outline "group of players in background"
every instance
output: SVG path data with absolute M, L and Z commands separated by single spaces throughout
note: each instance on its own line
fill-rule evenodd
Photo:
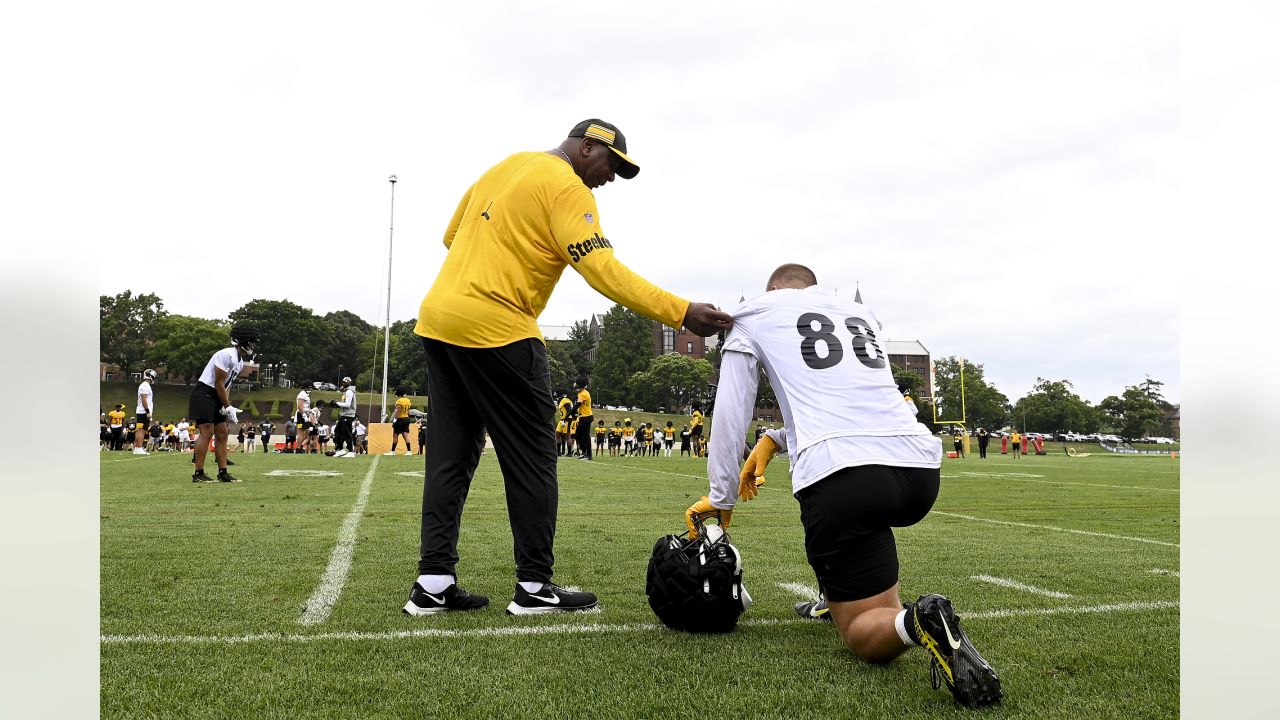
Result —
M 279 447 L 272 444 L 272 437 L 280 437 L 273 421 L 236 423 L 235 446 L 228 444 L 228 451 L 300 454 L 329 454 L 329 441 L 337 443 L 333 457 L 350 457 L 368 453 L 368 429 L 356 415 L 354 392 L 350 378 L 343 378 L 340 399 L 312 401 L 310 389 L 304 383 L 295 399 L 294 413 L 282 425 L 283 439 Z M 705 457 L 708 444 L 704 438 L 704 418 L 701 402 L 692 403 L 689 423 L 676 428 L 671 420 L 661 428 L 648 421 L 634 426 L 631 419 L 615 420 L 611 428 L 601 419 L 586 434 L 578 435 L 579 422 L 590 423 L 591 415 L 580 415 L 581 403 L 574 403 L 568 391 L 559 390 L 556 426 L 558 454 L 570 457 L 584 457 L 578 445 L 581 437 L 593 438 L 595 453 L 615 457 L 672 457 L 677 442 L 679 456 Z M 132 454 L 144 455 L 159 451 L 193 452 L 198 438 L 195 425 L 185 417 L 164 424 L 154 418 L 154 394 L 150 384 L 156 377 L 155 371 L 147 369 L 138 389 L 138 401 L 134 422 L 128 423 L 123 403 L 100 415 L 100 450 L 125 450 L 129 430 L 134 432 Z M 410 435 L 417 434 L 416 454 L 424 454 L 426 443 L 426 415 L 413 408 L 406 388 L 398 387 L 391 418 L 393 425 L 392 447 L 385 455 L 397 455 L 402 441 L 405 455 L 415 454 Z M 326 403 L 341 414 L 335 426 L 328 425 L 322 418 Z M 764 430 L 758 426 L 757 437 Z
M 612 427 L 607 426 L 605 419 L 597 420 L 593 428 L 589 426 L 593 416 L 578 414 L 582 402 L 575 403 L 569 392 L 557 389 L 556 437 L 558 455 L 588 459 L 595 454 L 603 456 L 607 448 L 609 457 L 645 456 L 650 457 L 671 457 L 678 438 L 680 456 L 705 457 L 707 444 L 703 436 L 704 427 L 702 407 L 700 402 L 692 402 L 690 422 L 676 429 L 673 421 L 667 421 L 665 427 L 656 427 L 650 421 L 633 425 L 631 418 L 615 420 Z M 579 446 L 583 439 L 594 444 L 594 453 Z M 581 423 L 587 423 L 589 427 L 586 433 L 580 431 Z

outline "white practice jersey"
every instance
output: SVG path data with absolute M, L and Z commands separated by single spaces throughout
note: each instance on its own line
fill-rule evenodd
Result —
M 217 382 L 215 368 L 220 368 L 228 374 L 223 387 L 229 388 L 243 368 L 245 363 L 239 356 L 239 351 L 234 347 L 229 347 L 215 353 L 202 371 L 199 381 L 211 387 L 217 387 Z
M 354 387 L 348 387 L 344 392 L 343 398 L 335 403 L 339 410 L 340 416 L 347 417 L 355 417 L 357 410 L 357 399 Z
M 297 399 L 303 401 L 302 410 L 304 417 L 311 407 L 311 399 L 309 393 L 304 389 L 297 394 Z M 296 402 L 295 404 L 295 410 L 296 408 Z
M 730 310 L 735 322 L 722 347 L 721 379 L 717 391 L 709 468 L 712 505 L 731 509 L 737 499 L 738 473 L 756 395 L 758 367 L 764 366 L 785 421 L 785 450 L 791 452 L 793 493 L 844 467 L 877 464 L 905 467 L 940 468 L 941 444 L 916 417 L 897 388 L 886 355 L 878 338 L 882 325 L 869 308 L 848 298 L 839 298 L 816 286 L 804 289 L 781 289 L 767 292 Z
M 139 386 L 137 392 L 137 400 L 136 413 L 140 415 L 143 414 L 154 414 L 154 395 L 150 383 L 144 380 Z

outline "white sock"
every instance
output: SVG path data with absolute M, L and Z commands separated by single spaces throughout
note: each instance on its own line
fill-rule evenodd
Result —
M 895 621 L 895 628 L 900 638 L 905 645 L 912 646 L 917 644 L 911 638 L 907 631 L 905 623 L 908 610 L 904 609 L 897 614 Z
M 522 581 L 517 583 L 529 593 L 534 593 L 540 591 L 543 587 L 545 583 L 537 582 L 526 582 Z
M 454 575 L 420 575 L 417 581 L 427 593 L 437 594 L 441 593 L 456 582 Z

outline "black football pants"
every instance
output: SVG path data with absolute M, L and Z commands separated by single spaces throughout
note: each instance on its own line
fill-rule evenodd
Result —
M 340 416 L 337 422 L 334 435 L 335 441 L 335 451 L 340 451 L 345 447 L 350 452 L 354 453 L 354 436 L 353 425 L 355 420 L 355 416 Z
M 580 417 L 575 436 L 577 446 L 578 454 L 584 456 L 588 459 L 592 459 L 592 450 L 590 434 L 592 430 L 590 422 L 593 416 L 584 416 Z
M 496 348 L 466 348 L 422 337 L 428 370 L 427 434 L 432 444 L 427 454 L 423 500 L 419 574 L 456 574 L 457 547 L 462 509 L 483 447 L 486 428 L 492 439 L 504 482 L 509 521 L 513 536 L 517 581 L 550 582 L 552 576 L 553 548 L 558 501 L 556 437 L 552 420 L 556 408 L 552 399 L 546 348 L 540 340 L 530 338 Z

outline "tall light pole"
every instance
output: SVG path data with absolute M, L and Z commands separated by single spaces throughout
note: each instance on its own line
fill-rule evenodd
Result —
M 384 421 L 387 417 L 387 400 L 389 357 L 389 341 L 390 319 L 392 258 L 394 229 L 394 190 L 397 176 L 393 174 L 388 177 L 391 187 L 390 222 L 388 254 L 388 273 L 387 288 L 386 321 L 384 336 L 384 359 L 382 377 L 382 397 L 380 418 Z

